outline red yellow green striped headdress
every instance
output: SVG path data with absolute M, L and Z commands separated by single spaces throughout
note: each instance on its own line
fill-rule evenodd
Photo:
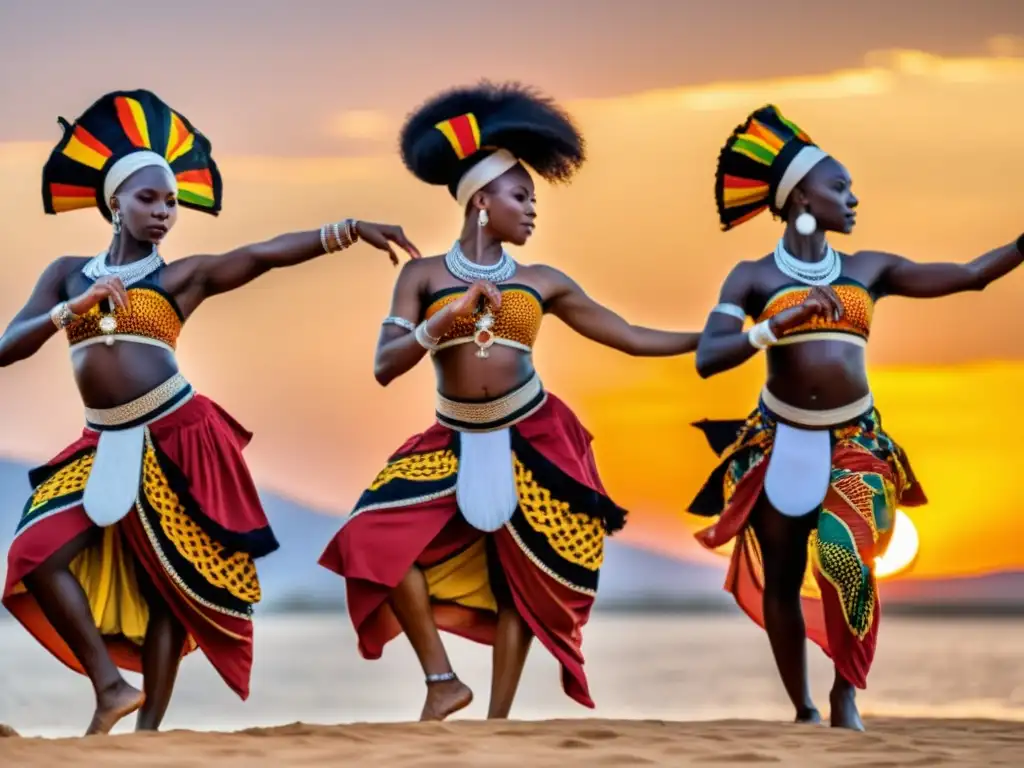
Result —
M 549 182 L 568 182 L 585 160 L 585 148 L 583 138 L 569 116 L 552 99 L 518 83 L 495 84 L 484 82 L 476 86 L 461 87 L 436 95 L 409 116 L 401 132 L 400 144 L 403 160 L 412 173 L 430 185 L 445 185 L 464 210 L 474 193 L 518 164 L 523 163 Z
M 717 167 L 715 192 L 721 228 L 726 231 L 753 218 L 765 210 L 780 214 L 794 188 L 815 165 L 827 156 L 802 129 L 784 117 L 775 105 L 767 105 L 750 114 L 742 125 L 737 127 L 721 151 Z
M 177 183 L 179 205 L 215 215 L 222 209 L 222 179 L 211 154 L 211 143 L 183 116 L 172 109 L 154 94 L 145 90 L 110 92 L 95 102 L 71 125 L 63 118 L 57 118 L 65 133 L 43 168 L 43 202 L 46 213 L 55 214 L 94 206 L 110 221 L 109 199 L 120 183 L 142 167 L 157 165 L 167 168 Z

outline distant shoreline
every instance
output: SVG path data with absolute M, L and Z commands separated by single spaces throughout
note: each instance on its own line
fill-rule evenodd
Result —
M 934 604 L 933 603 L 886 603 L 883 610 L 886 616 L 897 616 L 921 618 L 1006 618 L 1015 619 L 1024 618 L 1024 603 L 987 603 L 975 602 Z M 628 602 L 615 602 L 595 605 L 593 615 L 738 615 L 742 612 L 730 601 L 705 600 L 675 601 L 639 600 Z M 259 610 L 259 615 L 294 615 L 298 614 L 319 615 L 345 612 L 345 604 L 341 602 L 283 601 Z
M 1024 619 L 1024 603 L 981 603 L 975 602 L 934 604 L 930 603 L 897 603 L 891 602 L 884 605 L 885 616 L 897 617 L 948 619 L 964 618 L 991 619 Z M 606 603 L 595 606 L 592 615 L 681 616 L 709 616 L 742 615 L 741 611 L 730 601 L 726 602 L 709 599 L 705 601 L 668 601 L 646 600 Z M 336 615 L 347 616 L 345 603 L 330 601 L 285 600 L 257 607 L 256 617 L 285 616 L 315 616 Z M 0 621 L 11 620 L 10 614 L 0 607 Z

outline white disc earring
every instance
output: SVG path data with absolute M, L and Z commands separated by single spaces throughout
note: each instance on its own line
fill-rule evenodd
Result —
M 808 236 L 814 233 L 817 227 L 817 222 L 814 216 L 808 211 L 804 211 L 795 218 L 795 227 L 799 235 Z
M 478 216 L 478 224 L 480 228 L 486 227 L 489 221 L 489 217 L 488 213 L 486 209 L 480 209 Z

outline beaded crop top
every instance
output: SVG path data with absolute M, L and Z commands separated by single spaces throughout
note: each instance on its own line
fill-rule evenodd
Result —
M 869 337 L 874 307 L 874 298 L 866 287 L 853 280 L 841 278 L 830 285 L 844 307 L 843 317 L 838 321 L 817 317 L 806 323 L 781 334 L 777 343 L 781 345 L 820 340 L 836 340 L 866 346 Z M 810 288 L 804 285 L 788 285 L 778 290 L 767 301 L 756 322 L 767 320 L 790 308 L 801 304 L 808 296 Z
M 127 289 L 129 308 L 115 308 L 112 314 L 106 311 L 107 299 L 70 323 L 65 329 L 71 350 L 94 344 L 105 343 L 110 344 L 116 341 L 147 344 L 161 347 L 174 353 L 177 340 L 184 322 L 183 316 L 172 296 L 155 283 L 139 281 Z
M 525 285 L 508 283 L 498 286 L 502 296 L 501 308 L 494 314 L 490 332 L 493 336 L 493 343 L 530 352 L 537 339 L 544 313 L 542 298 L 535 290 Z M 440 340 L 438 350 L 475 341 L 479 312 L 471 316 L 458 318 Z M 430 297 L 424 319 L 429 318 L 465 293 L 467 288 L 448 288 L 437 292 Z

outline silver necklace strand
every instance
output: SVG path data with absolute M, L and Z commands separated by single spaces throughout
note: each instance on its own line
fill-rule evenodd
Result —
M 164 265 L 164 261 L 154 246 L 150 254 L 142 259 L 122 265 L 108 265 L 107 260 L 109 252 L 105 251 L 90 259 L 82 268 L 82 274 L 94 281 L 105 276 L 115 276 L 121 279 L 123 285 L 127 287 L 144 279 Z
M 457 239 L 445 257 L 445 263 L 448 270 L 455 278 L 467 283 L 472 283 L 482 279 L 496 284 L 508 280 L 516 274 L 517 264 L 504 248 L 498 261 L 492 265 L 481 265 L 469 260 L 463 253 L 460 243 Z
M 816 262 L 806 262 L 798 259 L 788 252 L 781 238 L 774 251 L 774 261 L 777 268 L 784 274 L 793 279 L 808 285 L 828 285 L 835 281 L 840 275 L 842 266 L 839 254 L 827 243 L 824 257 Z

